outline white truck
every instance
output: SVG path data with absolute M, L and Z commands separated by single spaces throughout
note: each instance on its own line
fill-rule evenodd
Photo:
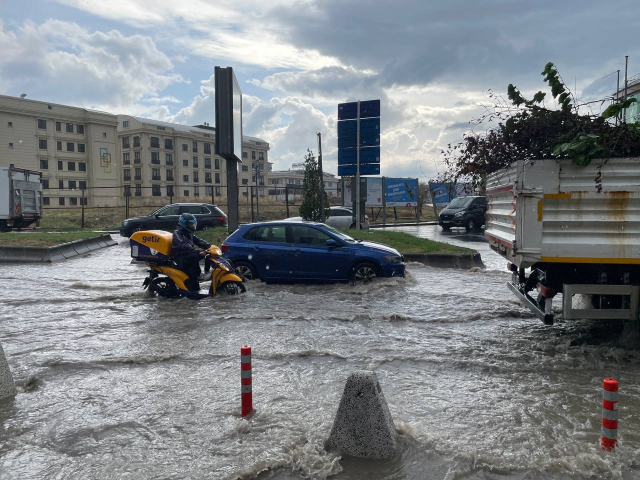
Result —
M 22 228 L 27 227 L 41 218 L 42 208 L 42 173 L 13 167 L 0 167 L 0 231 L 9 231 L 13 228 Z
M 508 286 L 545 324 L 554 324 L 553 297 L 562 293 L 562 315 L 564 319 L 614 319 L 637 320 L 640 289 L 640 158 L 594 160 L 587 167 L 578 167 L 569 160 L 544 160 L 516 161 L 507 168 L 487 176 L 486 196 L 488 204 L 485 235 L 493 249 L 508 260 L 507 268 L 513 273 Z

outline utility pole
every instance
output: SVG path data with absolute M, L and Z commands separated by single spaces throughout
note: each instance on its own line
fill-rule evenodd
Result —
M 324 223 L 325 221 L 325 215 L 324 194 L 325 190 L 324 189 L 324 182 L 322 164 L 322 158 L 321 137 L 321 133 L 319 132 L 317 133 L 318 145 L 318 169 L 320 180 L 320 195 L 321 217 L 321 222 Z
M 355 221 L 356 231 L 359 231 L 361 229 L 360 218 L 360 211 L 361 207 L 360 196 L 360 100 L 357 103 L 357 123 L 356 146 L 357 155 L 356 158 L 357 161 L 356 166 L 356 187 L 355 185 L 356 195 L 355 199 L 356 203 L 356 219 Z
M 628 60 L 628 55 L 626 55 L 625 58 L 625 68 L 624 89 L 624 101 L 628 100 L 627 99 L 627 90 L 628 84 L 627 80 Z M 623 122 L 626 123 L 626 107 L 623 111 Z
M 616 96 L 615 103 L 619 103 L 620 79 L 620 71 L 618 68 L 617 73 L 617 79 Z M 616 126 L 619 125 L 620 119 L 620 114 L 619 112 L 617 116 L 616 114 Z

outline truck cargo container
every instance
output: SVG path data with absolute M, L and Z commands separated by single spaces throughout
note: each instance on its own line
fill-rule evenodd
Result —
M 11 167 L 0 167 L 0 231 L 9 231 L 13 228 L 24 228 L 40 220 L 42 211 L 42 191 L 41 172 Z
M 485 235 L 493 249 L 508 260 L 507 268 L 513 273 L 508 287 L 547 325 L 554 322 L 553 297 L 562 293 L 562 315 L 565 320 L 583 318 L 637 320 L 640 288 L 640 158 L 595 159 L 586 167 L 575 166 L 569 159 L 516 161 L 506 168 L 487 176 L 487 214 Z

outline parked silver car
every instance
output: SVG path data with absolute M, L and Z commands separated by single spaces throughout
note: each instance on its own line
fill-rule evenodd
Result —
M 344 229 L 355 228 L 355 224 L 353 221 L 353 214 L 351 209 L 339 206 L 330 207 L 330 215 L 325 219 L 325 224 L 335 228 Z M 361 225 L 361 229 L 369 229 L 369 217 L 365 214 L 365 220 Z M 288 221 L 302 221 L 302 217 L 293 217 L 285 219 Z

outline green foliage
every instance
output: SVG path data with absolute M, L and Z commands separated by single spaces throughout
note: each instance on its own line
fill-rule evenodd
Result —
M 636 98 L 629 98 L 629 99 L 610 105 L 602 114 L 602 118 L 606 119 L 613 118 L 619 116 L 621 112 L 625 109 L 630 107 L 632 103 L 636 102 Z
M 312 152 L 308 148 L 304 163 L 305 169 L 303 184 L 303 199 L 299 210 L 300 214 L 304 220 L 315 221 L 321 221 L 321 194 L 324 194 L 324 205 L 328 207 L 329 203 L 328 196 L 321 187 L 321 181 L 318 166 Z M 328 208 L 327 208 L 324 216 L 328 216 Z
M 566 156 L 571 159 L 573 163 L 579 166 L 585 166 L 589 165 L 592 159 L 598 157 L 604 152 L 604 148 L 597 143 L 598 135 L 579 133 L 571 141 L 558 144 L 553 148 L 553 155 L 557 157 Z

